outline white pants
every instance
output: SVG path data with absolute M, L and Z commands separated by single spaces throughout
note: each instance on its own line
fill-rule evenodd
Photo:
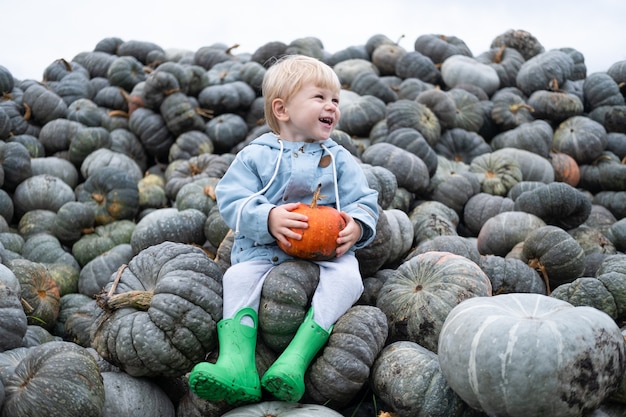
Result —
M 358 262 L 355 256 L 345 255 L 329 261 L 315 261 L 319 265 L 320 275 L 319 283 L 313 295 L 311 304 L 314 312 L 314 321 L 321 327 L 327 330 L 358 300 L 363 291 L 363 284 L 359 269 Z M 263 284 L 269 272 L 276 266 L 266 261 L 250 261 L 236 264 L 229 267 L 223 277 L 223 319 L 232 318 L 242 308 L 249 307 L 258 312 Z

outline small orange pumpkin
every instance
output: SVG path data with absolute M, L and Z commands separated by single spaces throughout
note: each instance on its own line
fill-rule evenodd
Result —
M 339 232 L 345 228 L 346 224 L 339 211 L 333 207 L 317 205 L 317 202 L 323 197 L 320 195 L 321 189 L 321 183 L 314 193 L 312 201 L 309 205 L 302 203 L 293 211 L 306 215 L 308 219 L 309 228 L 305 229 L 291 229 L 302 235 L 302 240 L 288 239 L 291 244 L 290 248 L 278 241 L 278 246 L 285 252 L 290 255 L 298 258 L 310 260 L 328 260 L 336 256 L 337 240 Z
M 555 177 L 555 181 L 564 182 L 576 188 L 580 180 L 580 170 L 579 165 L 573 157 L 565 153 L 553 151 L 549 153 L 550 161 L 554 169 Z

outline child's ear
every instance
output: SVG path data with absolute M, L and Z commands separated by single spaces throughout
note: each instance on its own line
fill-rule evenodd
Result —
M 286 121 L 290 118 L 289 117 L 285 103 L 283 99 L 278 98 L 273 100 L 272 105 L 272 110 L 275 117 L 280 121 Z

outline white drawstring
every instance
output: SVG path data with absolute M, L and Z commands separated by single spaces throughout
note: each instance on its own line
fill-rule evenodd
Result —
M 240 206 L 237 213 L 236 225 L 235 230 L 235 234 L 239 234 L 239 226 L 243 209 L 248 202 L 253 198 L 266 192 L 269 188 L 273 182 L 277 175 L 280 165 L 282 157 L 284 146 L 283 142 L 279 137 L 277 139 L 280 145 L 280 151 L 278 155 L 277 159 L 275 163 L 275 168 L 272 176 L 266 186 L 260 190 L 247 197 L 244 201 Z
M 336 169 L 335 160 L 334 156 L 330 151 L 324 144 L 320 143 L 321 147 L 328 152 L 331 158 L 333 171 L 334 186 L 335 190 L 336 206 L 337 211 L 341 212 L 341 207 L 339 197 L 338 182 Z
M 235 234 L 239 234 L 239 226 L 243 210 L 246 204 L 253 198 L 266 192 L 276 178 L 280 165 L 284 148 L 283 141 L 278 137 L 278 141 L 280 145 L 280 151 L 277 158 L 274 171 L 267 185 L 260 190 L 247 197 L 239 207 L 237 214 Z M 339 197 L 338 182 L 335 161 L 334 155 L 330 151 L 324 144 L 320 144 L 323 149 L 327 151 L 331 158 L 332 164 L 336 203 L 336 208 L 340 213 L 341 207 Z

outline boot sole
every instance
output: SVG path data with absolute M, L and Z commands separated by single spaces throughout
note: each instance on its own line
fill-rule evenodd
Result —
M 286 378 L 279 376 L 271 376 L 262 380 L 262 385 L 264 389 L 270 393 L 276 398 L 282 401 L 289 402 L 296 402 L 300 400 L 303 394 L 298 392 L 294 387 L 297 384 L 291 378 L 287 377 Z
M 234 405 L 255 402 L 259 401 L 261 397 L 260 387 L 247 387 L 234 385 L 214 378 L 198 370 L 192 378 L 191 376 L 189 382 L 192 390 L 200 397 L 209 401 L 225 401 L 229 404 Z

